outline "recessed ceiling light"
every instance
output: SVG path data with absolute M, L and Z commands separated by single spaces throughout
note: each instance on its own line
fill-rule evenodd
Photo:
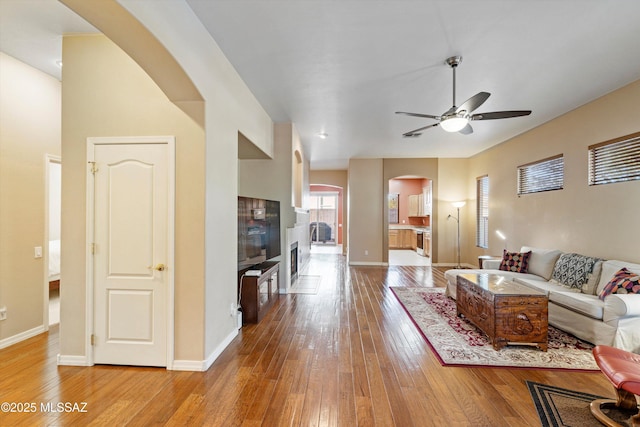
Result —
M 324 132 L 321 132 L 316 135 L 321 139 L 326 139 L 328 136 L 328 134 Z

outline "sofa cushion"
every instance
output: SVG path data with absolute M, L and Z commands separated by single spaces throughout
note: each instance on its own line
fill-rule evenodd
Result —
M 538 276 L 531 275 L 528 277 L 522 275 L 514 278 L 513 280 L 518 283 L 526 286 L 535 290 L 543 292 L 548 296 L 551 291 L 562 290 L 568 290 L 568 288 L 561 285 L 543 280 Z
M 562 252 L 558 250 L 544 249 L 523 246 L 520 252 L 525 252 L 530 251 L 531 253 L 529 260 L 529 265 L 528 272 L 542 277 L 546 280 L 550 279 L 556 262 Z
M 503 252 L 502 262 L 500 263 L 499 270 L 520 273 L 528 273 L 528 263 L 531 252 L 509 252 L 505 249 Z
M 557 260 L 553 270 L 551 280 L 569 287 L 581 290 L 583 286 L 588 280 L 589 276 L 592 272 L 594 265 L 599 259 L 574 253 L 563 253 Z
M 623 261 L 617 260 L 606 260 L 602 265 L 602 270 L 596 291 L 596 295 L 599 295 L 600 293 L 613 277 L 620 269 L 625 268 L 633 273 L 640 274 L 640 264 L 635 264 Z
M 554 290 L 549 293 L 549 301 L 556 304 L 594 319 L 602 320 L 604 312 L 604 302 L 594 295 L 583 294 L 577 289 L 569 289 L 564 286 L 563 290 Z
M 602 301 L 607 296 L 611 294 L 636 294 L 640 293 L 640 275 L 634 273 L 623 267 L 613 277 L 602 290 L 599 294 L 599 297 Z
M 597 260 L 593 267 L 592 272 L 589 276 L 588 281 L 582 286 L 581 291 L 586 294 L 597 295 L 596 290 L 597 290 L 600 277 L 602 270 L 603 260 Z

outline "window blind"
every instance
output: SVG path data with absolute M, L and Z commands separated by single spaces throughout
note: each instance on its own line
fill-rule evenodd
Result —
M 589 147 L 589 185 L 596 185 L 629 181 L 640 179 L 640 133 L 637 133 L 613 140 L 598 144 Z
M 489 176 L 483 176 L 478 178 L 476 183 L 477 189 L 477 212 L 476 219 L 477 223 L 476 232 L 476 246 L 483 248 L 488 248 L 488 233 L 489 199 Z
M 564 177 L 564 159 L 562 153 L 560 155 L 523 165 L 517 167 L 517 194 L 520 195 L 562 189 Z

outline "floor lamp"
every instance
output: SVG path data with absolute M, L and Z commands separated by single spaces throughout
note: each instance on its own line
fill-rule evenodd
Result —
M 460 208 L 464 206 L 467 203 L 464 201 L 461 201 L 457 202 L 453 202 L 452 204 L 457 210 L 457 217 L 453 217 L 452 215 L 449 215 L 448 218 L 452 218 L 456 220 L 457 224 L 457 264 L 456 268 L 461 268 L 460 257 Z

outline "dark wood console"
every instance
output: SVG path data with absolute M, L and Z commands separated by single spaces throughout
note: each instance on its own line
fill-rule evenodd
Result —
M 238 291 L 240 295 L 240 304 L 242 308 L 243 324 L 252 323 L 258 323 L 268 311 L 279 296 L 279 262 L 265 262 L 261 264 L 239 272 L 239 276 Z M 250 270 L 261 270 L 260 276 L 249 276 L 245 274 Z

